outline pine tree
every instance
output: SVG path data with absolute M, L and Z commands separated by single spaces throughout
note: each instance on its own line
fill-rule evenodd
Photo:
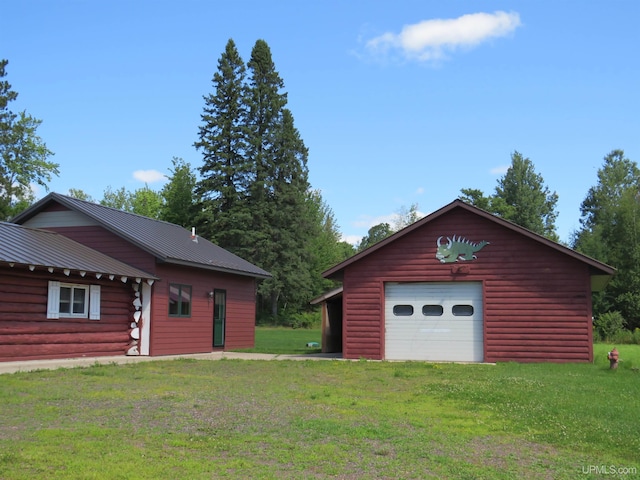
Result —
M 202 178 L 196 191 L 201 194 L 204 225 L 200 221 L 199 228 L 207 232 L 212 240 L 249 261 L 269 271 L 274 276 L 259 285 L 259 311 L 275 317 L 283 307 L 289 313 L 295 313 L 307 307 L 316 287 L 311 275 L 318 270 L 318 262 L 314 255 L 314 236 L 321 231 L 317 209 L 310 200 L 307 163 L 308 151 L 294 123 L 292 112 L 285 108 L 288 94 L 282 92 L 284 83 L 275 68 L 269 47 L 263 39 L 255 43 L 246 70 L 231 39 L 218 64 L 218 70 L 213 79 L 215 93 L 205 97 L 205 106 L 198 141 L 195 145 L 204 155 L 204 162 L 200 170 Z
M 294 125 L 293 116 L 287 108 L 282 110 L 282 120 L 275 138 L 272 163 L 267 165 L 267 182 L 270 186 L 266 196 L 269 206 L 264 210 L 267 214 L 268 227 L 273 245 L 271 249 L 270 259 L 273 263 L 268 267 L 272 270 L 273 278 L 262 283 L 260 291 L 270 299 L 271 314 L 276 316 L 278 304 L 301 305 L 312 296 L 311 265 L 311 254 L 310 245 L 317 226 L 307 203 L 307 193 L 309 189 L 307 163 L 308 151 Z
M 535 172 L 533 164 L 530 159 L 524 157 L 517 151 L 512 154 L 512 163 L 504 177 L 498 181 L 495 196 L 503 200 L 506 205 L 499 213 L 504 218 L 532 231 L 556 241 L 558 240 L 555 223 L 557 217 L 556 206 L 558 199 L 556 192 L 551 193 L 545 185 L 542 176 Z
M 194 145 L 203 155 L 203 165 L 199 168 L 201 179 L 197 186 L 197 193 L 202 199 L 202 217 L 199 223 L 203 235 L 222 246 L 233 251 L 238 249 L 242 232 L 246 230 L 248 219 L 243 201 L 246 196 L 252 170 L 247 160 L 246 130 L 247 115 L 245 103 L 246 89 L 245 81 L 246 69 L 233 40 L 229 38 L 224 52 L 218 62 L 218 68 L 213 77 L 212 82 L 215 92 L 204 97 L 205 105 L 201 116 L 202 125 L 199 129 L 199 139 Z
M 248 108 L 247 117 L 247 130 L 248 134 L 247 155 L 253 170 L 252 182 L 249 188 L 248 203 L 251 217 L 250 225 L 242 255 L 271 272 L 274 278 L 262 283 L 260 287 L 261 306 L 266 304 L 272 313 L 277 315 L 278 295 L 284 289 L 277 263 L 280 238 L 279 227 L 271 224 L 276 215 L 273 199 L 273 185 L 269 175 L 275 163 L 274 153 L 277 130 L 280 126 L 282 109 L 286 104 L 286 94 L 281 94 L 280 91 L 285 85 L 275 69 L 270 50 L 265 40 L 258 40 L 253 47 L 248 65 L 250 75 L 248 92 L 245 100 Z
M 556 231 L 555 221 L 557 217 L 556 207 L 558 199 L 556 192 L 551 192 L 546 185 L 545 187 L 543 177 L 535 172 L 533 162 L 516 151 L 511 156 L 512 163 L 504 176 L 498 180 L 494 195 L 486 197 L 482 191 L 477 189 L 461 189 L 460 199 L 466 202 L 497 215 L 554 241 L 559 241 Z

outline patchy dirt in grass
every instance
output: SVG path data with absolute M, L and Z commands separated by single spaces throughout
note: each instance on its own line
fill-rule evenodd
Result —
M 467 459 L 470 463 L 487 466 L 502 471 L 535 471 L 540 473 L 536 478 L 554 480 L 555 460 L 558 456 L 557 450 L 549 446 L 522 440 L 517 440 L 512 437 L 506 439 L 495 436 L 476 437 L 467 444 Z

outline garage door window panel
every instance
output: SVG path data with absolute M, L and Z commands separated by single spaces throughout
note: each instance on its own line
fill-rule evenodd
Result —
M 393 314 L 396 316 L 412 316 L 414 312 L 414 309 L 412 305 L 394 305 L 393 308 Z
M 422 311 L 423 316 L 432 317 L 438 317 L 443 315 L 444 311 L 444 310 L 442 305 L 424 305 L 423 304 Z
M 454 305 L 452 308 L 452 314 L 455 316 L 473 316 L 474 312 L 474 309 L 472 305 Z

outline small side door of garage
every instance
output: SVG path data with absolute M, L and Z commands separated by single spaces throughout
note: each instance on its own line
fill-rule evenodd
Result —
M 483 362 L 483 337 L 482 284 L 478 282 L 431 282 L 427 283 L 385 283 L 385 358 L 389 360 L 412 360 L 478 362 Z

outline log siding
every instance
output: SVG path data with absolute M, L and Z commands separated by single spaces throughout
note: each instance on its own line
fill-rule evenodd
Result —
M 131 285 L 122 283 L 118 280 L 113 281 L 84 277 L 72 278 L 59 274 L 44 272 L 31 272 L 26 269 L 16 268 L 0 268 L 0 361 L 8 361 L 119 355 L 125 354 L 130 342 L 130 324 L 132 319 L 134 294 Z M 51 279 L 65 283 L 101 285 L 100 320 L 72 318 L 46 319 L 47 307 L 48 283 Z
M 345 268 L 343 276 L 343 354 L 345 358 L 384 359 L 384 286 L 386 282 L 445 282 L 480 281 L 483 285 L 483 300 L 484 358 L 486 362 L 507 361 L 530 362 L 551 361 L 556 362 L 593 361 L 591 320 L 592 312 L 589 267 L 584 263 L 503 226 L 462 209 L 455 209 L 403 236 Z M 485 240 L 491 243 L 477 253 L 477 259 L 471 262 L 441 263 L 435 258 L 437 237 L 462 235 L 473 242 Z

